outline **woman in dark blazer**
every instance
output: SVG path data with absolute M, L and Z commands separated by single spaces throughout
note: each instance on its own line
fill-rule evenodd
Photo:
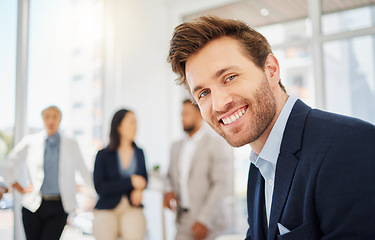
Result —
M 128 110 L 122 109 L 115 113 L 111 123 L 110 142 L 108 146 L 97 153 L 94 169 L 94 185 L 99 197 L 94 213 L 93 234 L 96 240 L 117 240 L 119 236 L 124 240 L 130 239 L 135 240 L 144 238 L 146 226 L 142 203 L 142 193 L 147 184 L 147 174 L 144 155 L 142 149 L 138 148 L 134 141 L 137 128 L 135 114 Z

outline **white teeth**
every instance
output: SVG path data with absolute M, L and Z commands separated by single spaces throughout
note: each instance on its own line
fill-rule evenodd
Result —
M 244 108 L 243 110 L 240 111 L 236 113 L 229 117 L 225 118 L 222 119 L 223 123 L 226 125 L 230 124 L 240 118 L 245 112 Z

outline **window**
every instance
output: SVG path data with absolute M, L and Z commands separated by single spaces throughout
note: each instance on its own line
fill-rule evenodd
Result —
M 365 36 L 327 42 L 323 45 L 324 61 L 325 94 L 327 109 L 331 111 L 360 118 L 375 124 L 375 73 L 374 66 L 375 62 L 374 58 L 375 52 L 375 35 Z
M 16 70 L 17 18 L 17 9 L 18 5 L 16 0 L 10 0 L 8 1 L 0 1 L 0 52 L 0 103 L 0 112 L 2 117 L 0 119 L 0 162 L 12 147 L 13 143 L 15 115 L 15 102 Z M 0 202 L 1 235 L 1 238 L 8 239 L 13 239 L 14 231 L 14 223 L 13 225 L 14 214 L 12 208 L 14 203 L 12 193 L 10 192 L 5 194 Z
M 362 29 L 370 27 L 374 25 L 373 14 L 375 7 L 362 7 L 364 8 L 353 9 L 345 11 L 339 12 L 330 13 L 322 16 L 322 34 L 331 34 L 355 30 Z

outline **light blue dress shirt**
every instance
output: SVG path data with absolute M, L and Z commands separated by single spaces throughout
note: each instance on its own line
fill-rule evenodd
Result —
M 43 183 L 41 189 L 42 195 L 49 196 L 59 196 L 60 194 L 58 177 L 59 175 L 59 167 L 60 145 L 60 137 L 59 132 L 55 134 L 47 137 L 45 142 L 44 165 L 44 178 Z
M 270 214 L 273 194 L 275 173 L 278 156 L 280 152 L 280 149 L 284 131 L 286 126 L 286 124 L 292 109 L 297 99 L 293 97 L 289 96 L 287 101 L 284 106 L 274 125 L 260 154 L 259 155 L 252 151 L 250 155 L 250 161 L 258 168 L 262 175 L 265 180 L 265 193 L 267 222 L 269 223 Z
M 135 153 L 135 151 L 132 157 L 129 165 L 128 168 L 123 168 L 122 166 L 120 157 L 118 153 L 117 154 L 118 163 L 120 171 L 120 173 L 121 177 L 125 178 L 129 177 L 134 174 L 136 173 L 137 167 L 137 157 Z

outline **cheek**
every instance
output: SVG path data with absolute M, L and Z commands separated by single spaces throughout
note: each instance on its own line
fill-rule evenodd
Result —
M 200 109 L 202 117 L 205 121 L 209 121 L 211 118 L 211 113 L 210 109 L 211 109 L 210 107 L 204 104 L 202 105 L 200 105 Z

